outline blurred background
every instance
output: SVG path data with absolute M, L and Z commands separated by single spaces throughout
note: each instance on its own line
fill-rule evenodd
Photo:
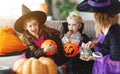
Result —
M 79 2 L 81 0 L 0 0 L 1 1 L 0 4 L 0 11 L 1 9 L 0 14 L 0 18 L 17 18 L 24 14 L 28 12 L 37 10 L 44 11 L 48 16 L 48 20 L 65 20 L 66 18 L 69 14 L 71 12 L 76 10 L 76 6 Z
M 74 11 L 75 12 L 76 12 L 82 16 L 84 20 L 85 19 L 93 19 L 90 15 L 89 17 L 89 13 L 81 12 L 76 11 L 76 6 L 82 1 L 84 0 L 0 0 L 1 1 L 0 4 L 0 18 L 17 18 L 24 14 L 26 14 L 28 12 L 37 10 L 44 11 L 48 16 L 48 20 L 66 20 L 66 18 L 69 14 L 69 13 Z

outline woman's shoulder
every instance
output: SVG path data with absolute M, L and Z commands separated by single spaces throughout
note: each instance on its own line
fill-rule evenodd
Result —
M 120 33 L 120 25 L 119 24 L 115 24 L 111 26 L 109 31 L 112 33 Z
M 108 37 L 112 39 L 117 38 L 119 39 L 120 35 L 120 25 L 118 24 L 113 25 L 111 26 L 107 35 Z

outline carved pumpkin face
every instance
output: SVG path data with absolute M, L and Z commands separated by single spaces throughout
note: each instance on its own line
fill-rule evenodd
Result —
M 57 51 L 58 46 L 57 45 L 55 41 L 48 39 L 46 40 L 41 44 L 41 48 L 43 48 L 44 49 L 47 45 L 48 47 L 48 45 L 53 47 L 53 51 L 46 52 L 45 55 L 50 56 L 50 55 L 54 55 Z
M 64 45 L 64 55 L 67 57 L 73 57 L 77 55 L 79 50 L 77 45 L 73 43 L 68 43 Z

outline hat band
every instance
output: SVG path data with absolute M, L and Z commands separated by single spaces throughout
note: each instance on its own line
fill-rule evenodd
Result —
M 110 5 L 111 4 L 110 0 L 105 1 L 107 2 L 101 3 L 93 2 L 92 0 L 88 0 L 88 4 L 94 7 L 105 7 Z

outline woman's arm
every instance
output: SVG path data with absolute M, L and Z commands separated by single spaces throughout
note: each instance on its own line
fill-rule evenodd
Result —
M 110 45 L 109 44 L 110 48 L 111 59 L 114 60 L 120 61 L 120 33 L 113 33 L 115 34 L 111 34 L 111 36 L 109 38 L 109 43 Z
M 88 41 L 90 42 L 86 43 L 86 48 L 89 49 L 93 48 L 99 45 L 99 43 L 97 42 Z

